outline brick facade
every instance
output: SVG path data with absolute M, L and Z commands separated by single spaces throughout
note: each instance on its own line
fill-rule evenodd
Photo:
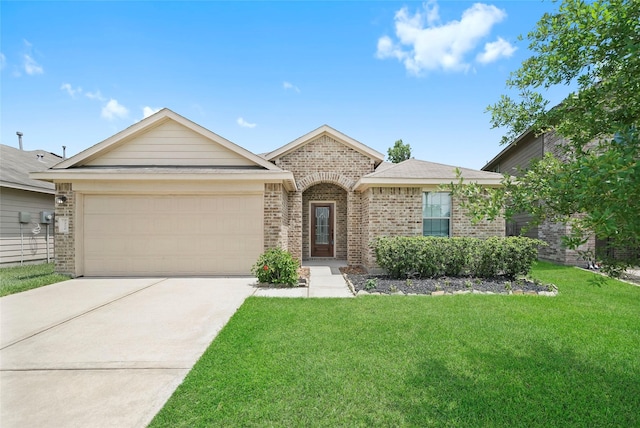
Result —
M 400 184 L 392 187 L 377 183 L 368 188 L 365 181 L 358 183 L 362 177 L 372 172 L 381 161 L 382 155 L 339 133 L 334 134 L 329 130 L 294 147 L 284 146 L 289 149 L 269 160 L 282 169 L 292 172 L 297 190 L 287 191 L 284 183 L 265 183 L 263 189 L 263 250 L 278 247 L 285 249 L 301 261 L 310 258 L 310 204 L 315 201 L 335 203 L 335 256 L 353 266 L 375 267 L 375 260 L 370 244 L 376 236 L 422 236 L 422 198 L 423 188 L 413 181 L 411 187 Z M 67 196 L 67 202 L 56 206 L 56 219 L 69 219 L 69 233 L 61 234 L 56 226 L 56 271 L 76 276 L 76 264 L 80 265 L 77 252 L 83 250 L 75 246 L 78 222 L 75 217 L 77 204 L 83 204 L 82 195 L 75 194 L 71 183 L 56 184 L 57 194 Z M 469 220 L 457 207 L 454 200 L 452 216 L 452 236 L 485 236 L 504 235 L 504 222 L 483 223 L 472 226 Z
M 54 227 L 55 241 L 55 271 L 67 275 L 74 277 L 76 276 L 76 253 L 75 241 L 76 221 L 75 217 L 76 205 L 76 196 L 70 183 L 56 183 L 56 195 L 64 196 L 68 199 L 62 204 L 56 204 L 55 209 L 55 223 Z M 59 233 L 59 223 L 64 219 L 68 222 L 68 233 Z
M 361 245 L 362 251 L 362 265 L 369 269 L 376 270 L 375 256 L 370 244 L 378 236 L 422 236 L 422 214 L 422 195 L 424 190 L 420 187 L 379 187 L 369 189 L 363 194 L 362 201 L 363 228 Z M 505 219 L 499 218 L 491 222 L 485 220 L 474 225 L 461 207 L 459 199 L 454 199 L 452 203 L 451 224 L 451 236 L 461 236 L 483 238 L 494 236 L 505 236 Z
M 456 237 L 466 237 L 487 238 L 493 236 L 505 236 L 505 220 L 501 217 L 497 218 L 493 221 L 482 220 L 477 223 L 472 223 L 471 219 L 468 215 L 467 210 L 460 207 L 461 199 L 454 198 L 452 202 L 451 225 L 451 236 Z
M 293 173 L 299 188 L 304 190 L 311 185 L 320 182 L 342 181 L 338 183 L 344 187 L 351 188 L 360 177 L 374 170 L 373 160 L 357 151 L 348 147 L 327 135 L 323 135 L 298 148 L 292 152 L 286 154 L 274 161 L 277 166 Z
M 550 261 L 567 265 L 582 265 L 586 264 L 586 260 L 582 257 L 581 252 L 594 252 L 596 243 L 595 236 L 590 237 L 586 243 L 580 247 L 578 251 L 566 248 L 563 244 L 562 238 L 570 233 L 570 226 L 561 223 L 545 221 L 538 228 L 538 238 L 549 245 L 544 247 L 539 250 L 539 258 L 543 260 Z
M 370 245 L 376 236 L 422 236 L 422 190 L 418 187 L 375 187 L 367 190 L 362 196 L 363 205 L 366 216 L 363 220 L 362 245 L 363 265 L 368 268 L 376 267 L 374 254 Z
M 374 160 L 325 134 L 273 160 L 276 165 L 293 173 L 299 190 L 288 194 L 288 250 L 297 258 L 305 260 L 310 257 L 310 228 L 309 208 L 312 201 L 335 202 L 336 227 L 335 232 L 335 256 L 339 259 L 346 259 L 349 265 L 359 265 L 375 269 L 375 258 L 369 243 L 377 236 L 422 236 L 422 187 L 374 187 L 361 192 L 353 190 L 360 177 L 374 171 Z M 505 225 L 502 219 L 473 225 L 454 201 L 452 216 L 452 236 L 504 236 Z M 273 245 L 274 239 L 265 237 L 265 247 Z M 267 228 L 265 218 L 265 233 Z
M 278 183 L 265 183 L 264 200 L 264 246 L 265 250 L 277 247 L 284 248 L 288 248 L 288 196 L 282 185 Z
M 354 186 L 360 177 L 374 171 L 374 160 L 340 142 L 328 135 L 322 135 L 274 160 L 276 165 L 293 173 L 299 190 L 288 195 L 288 250 L 301 261 L 310 258 L 309 243 L 309 203 L 313 201 L 334 201 L 336 221 L 335 240 L 335 253 L 337 259 L 346 259 L 350 264 L 361 265 L 361 247 L 360 206 L 361 196 L 353 191 Z

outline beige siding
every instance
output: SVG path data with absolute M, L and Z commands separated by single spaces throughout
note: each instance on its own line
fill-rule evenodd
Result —
M 17 263 L 21 261 L 47 260 L 47 226 L 40 223 L 40 212 L 45 211 L 54 212 L 54 195 L 1 187 L 0 192 L 0 263 Z M 19 212 L 29 212 L 31 216 L 31 223 L 22 225 L 22 234 L 19 219 Z M 48 242 L 49 248 L 49 256 L 53 259 L 53 227 L 50 225 Z M 37 229 L 37 224 L 40 224 L 40 231 L 36 234 L 32 233 Z
M 83 249 L 84 275 L 89 276 L 136 276 L 250 274 L 250 268 L 263 250 L 263 194 L 249 195 L 206 195 L 193 196 L 183 195 L 170 196 L 150 195 L 85 195 L 83 206 Z
M 254 166 L 254 163 L 221 145 L 175 122 L 166 122 L 124 143 L 95 159 L 89 161 L 86 165 L 91 166 L 163 165 L 218 166 Z

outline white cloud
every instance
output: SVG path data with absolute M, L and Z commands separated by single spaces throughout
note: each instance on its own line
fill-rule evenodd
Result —
M 4 54 L 0 52 L 0 70 L 4 69 L 6 64 L 6 58 Z
M 241 117 L 239 117 L 236 122 L 239 125 L 242 127 L 253 128 L 257 126 L 257 124 L 255 123 L 250 123 L 246 121 Z
M 113 120 L 117 118 L 125 118 L 128 114 L 128 109 L 120 104 L 114 99 L 110 99 L 107 103 L 102 109 L 101 113 L 102 117 L 109 120 Z
M 98 90 L 94 92 L 86 92 L 85 95 L 87 98 L 102 101 L 106 101 L 106 97 L 105 99 L 99 90 Z
M 378 41 L 376 57 L 381 59 L 394 58 L 404 63 L 406 69 L 415 74 L 432 70 L 457 71 L 467 71 L 470 66 L 465 60 L 465 56 L 475 49 L 483 38 L 489 35 L 493 26 L 506 17 L 506 12 L 492 5 L 476 3 L 464 11 L 460 20 L 454 20 L 441 24 L 438 8 L 436 1 L 431 1 L 423 5 L 423 9 L 411 15 L 406 6 L 396 12 L 394 19 L 397 42 L 387 36 L 381 37 Z
M 146 106 L 142 108 L 143 114 L 143 118 L 146 118 L 156 113 L 162 109 L 158 108 L 154 108 L 147 106 Z
M 478 54 L 476 58 L 478 62 L 485 64 L 495 61 L 503 57 L 507 58 L 513 55 L 517 48 L 513 46 L 508 42 L 500 37 L 494 42 L 489 42 L 485 44 L 484 50 L 482 53 Z
M 429 0 L 424 6 L 427 18 L 427 24 L 430 26 L 436 25 L 435 24 L 440 21 L 439 8 L 436 0 Z
M 300 93 L 300 89 L 296 86 L 289 82 L 285 81 L 284 83 L 283 81 L 283 88 L 286 90 L 292 89 L 293 90 L 297 93 Z
M 65 91 L 73 98 L 75 98 L 76 94 L 81 94 L 82 92 L 82 88 L 78 87 L 74 89 L 71 84 L 67 83 L 63 83 L 60 89 Z
M 32 75 L 43 74 L 44 72 L 43 67 L 36 62 L 29 54 L 25 54 L 23 55 L 24 63 L 24 70 L 28 75 Z
M 407 58 L 407 53 L 403 51 L 400 47 L 395 44 L 391 38 L 387 36 L 382 36 L 378 41 L 376 56 L 377 58 L 382 59 L 393 57 L 401 61 Z

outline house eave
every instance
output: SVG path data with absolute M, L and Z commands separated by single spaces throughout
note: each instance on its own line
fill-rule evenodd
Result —
M 52 170 L 30 173 L 30 178 L 56 183 L 60 183 L 92 180 L 93 181 L 199 181 L 232 182 L 260 181 L 266 183 L 282 183 L 287 191 L 296 191 L 297 187 L 293 173 L 286 171 L 236 171 L 232 172 L 221 170 L 215 170 L 195 172 L 191 171 L 161 172 L 130 172 L 114 169 L 91 169 L 75 170 L 71 169 L 57 170 Z
M 354 190 L 359 191 L 363 191 L 373 187 L 408 187 L 439 186 L 443 185 L 445 186 L 458 181 L 454 178 L 448 179 L 440 178 L 385 178 L 363 177 L 358 181 L 354 187 Z M 473 178 L 464 180 L 468 183 L 476 183 L 483 186 L 492 187 L 501 187 L 500 179 L 492 178 Z
M 20 190 L 30 191 L 39 193 L 55 195 L 55 189 L 51 189 L 42 187 L 26 185 L 25 184 L 13 183 L 4 181 L 0 181 L 0 187 L 2 187 Z
M 520 135 L 514 141 L 510 143 L 502 150 L 492 159 L 484 165 L 481 169 L 483 171 L 489 171 L 494 169 L 495 164 L 499 162 L 503 157 L 517 146 L 526 136 L 530 135 L 533 131 L 532 129 L 528 129 Z

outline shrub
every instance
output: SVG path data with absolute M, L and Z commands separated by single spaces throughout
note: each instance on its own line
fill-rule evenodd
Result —
M 369 278 L 371 279 L 367 279 L 367 280 L 364 287 L 365 291 L 369 291 L 373 289 L 377 288 L 377 280 L 374 278 Z
M 492 237 L 487 239 L 469 238 L 406 237 L 379 237 L 372 244 L 378 265 L 387 271 L 390 276 L 394 278 L 453 276 L 475 276 L 485 278 L 503 275 L 509 278 L 514 278 L 518 275 L 526 275 L 530 271 L 532 264 L 536 259 L 538 246 L 547 245 L 541 241 L 523 237 L 512 237 L 506 238 Z
M 522 237 L 510 237 L 505 239 L 503 244 L 505 253 L 502 269 L 504 275 L 510 278 L 514 278 L 519 275 L 528 275 L 531 269 L 533 261 L 537 259 L 539 247 L 548 245 L 544 242 L 539 240 Z
M 293 286 L 297 285 L 298 281 L 298 270 L 300 265 L 298 260 L 294 259 L 290 253 L 280 248 L 273 248 L 260 255 L 255 265 L 252 267 L 251 272 L 257 277 L 259 282 L 266 283 Z

